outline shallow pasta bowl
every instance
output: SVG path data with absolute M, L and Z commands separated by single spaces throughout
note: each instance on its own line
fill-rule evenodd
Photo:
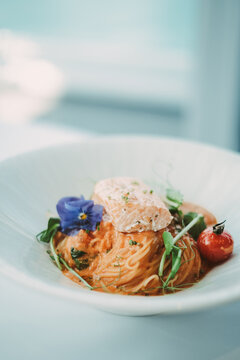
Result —
M 239 247 L 240 219 L 240 156 L 235 153 L 195 143 L 168 138 L 144 137 L 112 137 L 87 140 L 80 143 L 66 144 L 24 154 L 0 163 L 0 271 L 13 279 L 38 290 L 73 301 L 89 304 L 110 312 L 127 315 L 145 315 L 196 311 L 240 299 L 240 251 Z M 235 240 L 234 254 L 228 261 L 216 267 L 202 280 L 191 288 L 171 295 L 150 297 L 117 295 L 92 291 L 82 288 L 68 279 L 54 266 L 46 252 L 46 246 L 36 241 L 35 235 L 46 227 L 48 217 L 56 213 L 55 206 L 60 197 L 72 195 L 77 196 L 82 194 L 90 198 L 95 181 L 112 176 L 130 176 L 137 177 L 158 187 L 168 180 L 184 194 L 185 199 L 203 206 L 215 214 L 218 220 L 227 219 L 227 228 Z

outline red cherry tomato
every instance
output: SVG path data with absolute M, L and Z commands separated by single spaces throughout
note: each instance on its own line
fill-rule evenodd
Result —
M 233 240 L 231 235 L 224 230 L 224 221 L 223 223 L 217 224 L 212 227 L 209 227 L 202 232 L 199 236 L 197 242 L 199 250 L 202 256 L 210 262 L 215 263 L 221 262 L 229 258 L 233 251 Z

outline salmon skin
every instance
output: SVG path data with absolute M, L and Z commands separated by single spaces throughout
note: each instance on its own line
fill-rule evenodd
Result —
M 150 187 L 146 185 L 141 181 L 137 179 L 128 177 L 118 177 L 101 180 L 95 186 L 92 198 L 95 203 L 103 205 L 107 214 L 116 230 L 129 233 L 147 231 L 151 230 L 156 232 L 166 227 L 171 222 L 172 217 L 169 211 L 159 196 L 152 191 Z

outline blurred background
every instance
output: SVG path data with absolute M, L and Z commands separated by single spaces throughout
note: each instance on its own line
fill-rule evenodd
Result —
M 34 128 L 39 136 L 44 137 L 43 128 L 51 130 L 54 139 L 55 129 L 63 133 L 86 134 L 146 134 L 176 136 L 204 142 L 239 151 L 240 147 L 240 0 L 123 0 L 119 2 L 107 0 L 44 0 L 37 2 L 29 0 L 5 1 L 0 3 L 0 143 L 5 144 L 22 137 L 22 142 L 27 141 L 28 134 L 20 131 L 24 128 Z

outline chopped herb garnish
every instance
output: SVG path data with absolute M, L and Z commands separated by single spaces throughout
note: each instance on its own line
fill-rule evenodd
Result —
M 111 200 L 111 196 L 108 196 L 108 199 Z
M 150 190 L 150 194 L 154 193 L 153 192 L 153 190 Z
M 124 195 L 122 195 L 122 199 L 126 202 L 124 203 L 128 203 L 129 199 L 128 196 Z M 126 194 L 129 195 L 129 193 Z
M 138 245 L 138 242 L 134 240 L 130 239 L 129 241 L 129 245 Z
M 85 231 L 88 235 L 90 231 L 90 230 L 86 229 Z
M 206 224 L 203 216 L 201 216 L 193 227 L 190 228 L 188 232 L 194 239 L 196 241 L 201 232 L 206 228 Z M 197 213 L 193 212 L 189 212 L 183 216 L 183 222 L 185 226 L 189 224 L 192 220 L 199 216 Z
M 78 250 L 73 247 L 71 249 L 71 255 L 72 259 L 76 259 L 81 257 L 85 255 L 87 253 L 81 250 Z
M 87 281 L 82 278 L 78 273 L 71 268 L 61 256 L 59 256 L 59 259 L 60 261 L 66 268 L 68 270 L 74 275 L 82 282 L 91 290 L 93 289 L 93 287 L 87 283 Z
M 147 192 L 147 190 L 143 190 L 143 193 L 146 194 Z
M 73 259 L 78 270 L 82 270 L 87 268 L 88 266 L 89 268 L 89 263 L 88 259 L 82 259 L 80 260 L 76 258 Z

